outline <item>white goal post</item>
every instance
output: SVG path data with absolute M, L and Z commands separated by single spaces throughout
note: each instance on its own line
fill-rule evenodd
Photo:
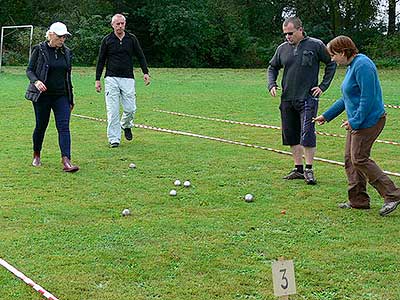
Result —
M 30 32 L 29 49 L 29 59 L 30 61 L 32 44 L 33 32 L 33 25 L 17 25 L 15 26 L 2 26 L 1 29 L 0 48 L 0 73 L 1 71 L 2 63 L 3 49 L 3 45 L 4 29 L 11 29 L 26 28 L 30 28 Z

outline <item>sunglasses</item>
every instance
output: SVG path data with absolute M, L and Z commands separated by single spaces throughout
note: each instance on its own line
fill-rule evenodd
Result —
M 57 37 L 61 39 L 62 38 L 67 39 L 68 37 L 68 35 L 57 35 L 56 33 Z
M 282 34 L 285 38 L 287 35 L 291 36 L 296 32 L 286 32 Z

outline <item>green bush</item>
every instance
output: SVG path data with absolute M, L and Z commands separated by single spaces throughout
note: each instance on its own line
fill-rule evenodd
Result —
M 383 67 L 396 67 L 400 66 L 400 34 L 396 34 L 391 36 L 384 36 L 380 38 L 375 40 L 364 48 L 367 55 L 371 57 L 378 66 Z
M 79 26 L 74 26 L 78 29 L 70 33 L 72 33 L 71 39 L 67 41 L 68 48 L 69 46 L 73 52 L 74 58 L 74 64 L 77 65 L 88 66 L 95 65 L 99 51 L 99 47 L 104 36 L 112 31 L 110 24 L 111 16 L 105 18 L 99 15 L 87 16 L 89 17 L 84 16 L 80 17 Z
M 362 52 L 370 56 L 379 66 L 392 67 L 399 66 L 400 39 L 399 35 L 387 36 L 383 34 L 387 29 L 387 23 L 375 21 L 377 1 L 346 1 L 341 4 L 336 1 L 290 1 L 256 0 L 241 1 L 237 0 L 138 0 L 134 1 L 122 0 L 64 1 L 58 2 L 42 1 L 32 4 L 25 1 L 5 0 L 5 4 L 1 6 L 0 25 L 7 25 L 11 16 L 13 24 L 33 24 L 35 33 L 34 44 L 44 40 L 44 35 L 49 25 L 56 21 L 63 21 L 73 35 L 66 43 L 74 51 L 74 65 L 93 66 L 96 62 L 99 48 L 102 38 L 111 31 L 110 21 L 113 14 L 120 12 L 127 16 L 127 31 L 137 35 L 150 67 L 226 67 L 231 68 L 266 67 L 276 48 L 283 40 L 281 35 L 283 16 L 295 13 L 301 17 L 306 31 L 310 36 L 318 38 L 326 43 L 336 35 L 343 34 L 350 36 Z M 26 65 L 27 57 L 28 34 L 17 33 L 7 36 L 3 60 L 5 64 Z M 340 10 L 339 15 L 331 13 Z

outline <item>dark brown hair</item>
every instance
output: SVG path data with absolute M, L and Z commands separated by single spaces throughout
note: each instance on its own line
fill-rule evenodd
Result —
M 355 44 L 350 37 L 341 35 L 343 36 L 338 36 L 333 39 L 328 43 L 327 47 L 328 51 L 331 55 L 344 53 L 344 54 L 347 58 L 348 59 L 355 55 L 359 53 L 359 51 L 356 46 Z

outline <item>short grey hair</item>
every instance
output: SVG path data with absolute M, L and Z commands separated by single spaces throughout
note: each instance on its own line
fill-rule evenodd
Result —
M 283 24 L 283 26 L 287 27 L 289 23 L 292 23 L 295 28 L 298 29 L 301 27 L 303 27 L 302 22 L 299 17 L 293 16 L 294 17 L 290 17 L 286 19 L 285 20 Z
M 116 14 L 112 17 L 111 24 L 113 24 L 116 18 L 122 17 L 126 23 L 126 17 L 124 15 L 120 14 Z

